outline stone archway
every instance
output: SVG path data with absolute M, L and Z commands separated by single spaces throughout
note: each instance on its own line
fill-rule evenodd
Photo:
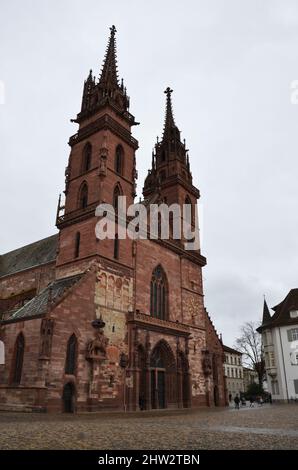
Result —
M 67 413 L 74 413 L 75 411 L 75 393 L 76 395 L 75 385 L 71 382 L 69 382 L 64 385 L 62 398 L 63 402 L 63 411 Z
M 166 341 L 160 340 L 153 349 L 150 358 L 151 382 L 151 408 L 155 409 L 158 408 L 164 408 L 177 406 L 177 369 L 174 355 L 170 347 Z

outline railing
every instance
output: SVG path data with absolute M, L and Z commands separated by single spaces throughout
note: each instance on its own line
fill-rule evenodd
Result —
M 80 208 L 76 210 L 66 213 L 67 214 L 58 215 L 56 221 L 56 225 L 58 226 L 63 223 L 68 222 L 85 215 L 90 215 L 90 213 L 94 213 L 95 216 L 95 212 L 96 208 L 98 205 L 98 203 L 95 203 L 91 204 L 85 208 Z
M 72 145 L 78 141 L 79 139 L 83 139 L 87 137 L 92 133 L 99 130 L 104 127 L 107 126 L 116 132 L 120 135 L 125 139 L 130 142 L 136 147 L 138 147 L 138 143 L 136 139 L 132 136 L 128 130 L 124 128 L 108 115 L 104 115 L 99 118 L 93 122 L 79 130 L 77 133 L 70 137 L 69 144 Z
M 186 325 L 178 322 L 175 322 L 167 320 L 163 320 L 152 316 L 148 314 L 142 313 L 138 311 L 134 311 L 136 312 L 129 312 L 128 317 L 128 321 L 133 322 L 137 321 L 137 322 L 149 325 L 162 327 L 186 333 L 190 333 L 190 328 Z

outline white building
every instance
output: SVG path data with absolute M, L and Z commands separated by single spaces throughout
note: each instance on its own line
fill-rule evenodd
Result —
M 244 391 L 243 372 L 242 357 L 242 353 L 225 345 L 223 347 L 224 351 L 225 359 L 223 366 L 224 370 L 224 374 L 226 378 L 226 385 L 227 389 L 228 397 L 233 399 L 236 395 L 240 396 Z
M 294 399 L 298 400 L 298 289 L 292 289 L 286 297 L 280 304 L 273 308 L 274 313 L 271 317 L 266 301 L 264 301 L 263 319 L 262 324 L 257 330 L 262 335 L 262 339 L 268 387 L 268 392 L 272 394 L 273 400 L 277 400 L 288 401 Z

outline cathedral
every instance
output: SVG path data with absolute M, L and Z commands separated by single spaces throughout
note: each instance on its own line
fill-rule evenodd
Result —
M 116 234 L 114 238 L 101 240 L 96 237 L 96 208 L 101 203 L 110 203 L 116 210 L 119 196 L 126 196 L 127 205 L 135 203 L 137 174 L 136 155 L 138 141 L 132 136 L 132 129 L 137 123 L 130 111 L 126 88 L 118 76 L 116 52 L 116 30 L 113 25 L 99 78 L 94 77 L 91 70 L 84 83 L 81 109 L 74 120 L 79 130 L 69 138 L 70 153 L 65 173 L 64 196 L 59 198 L 56 220 L 57 234 L 0 256 L 0 369 L 0 410 L 64 412 L 111 410 L 143 410 L 226 405 L 226 394 L 223 367 L 223 345 L 204 305 L 202 269 L 206 264 L 206 259 L 199 250 L 186 250 L 182 239 L 141 239 L 122 239 Z M 193 182 L 188 151 L 173 117 L 171 88 L 166 88 L 165 119 L 162 137 L 156 142 L 149 171 L 144 183 L 141 204 L 148 208 L 152 204 L 190 204 L 194 213 L 200 193 Z

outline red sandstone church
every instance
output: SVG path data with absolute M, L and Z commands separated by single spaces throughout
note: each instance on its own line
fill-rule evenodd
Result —
M 136 123 L 129 111 L 129 100 L 123 82 L 119 83 L 116 62 L 115 27 L 112 28 L 102 70 L 98 81 L 90 73 L 84 84 L 81 110 L 75 120 L 80 129 L 68 140 L 71 149 L 65 176 L 65 203 L 59 202 L 57 213 L 57 234 L 0 256 L 0 343 L 5 350 L 4 364 L 0 366 L 0 409 L 14 409 L 38 411 L 90 411 L 104 409 L 124 409 L 128 410 L 225 405 L 225 390 L 223 372 L 223 347 L 204 306 L 202 270 L 207 261 L 200 251 L 186 251 L 182 240 L 121 240 L 116 236 L 114 240 L 97 240 L 95 233 L 95 210 L 100 201 L 116 205 L 119 195 L 127 196 L 128 205 L 134 203 L 137 174 L 135 153 L 139 144 L 130 131 Z M 162 139 L 156 143 L 151 166 L 143 188 L 143 205 L 160 202 L 196 205 L 200 192 L 193 184 L 188 154 L 172 114 L 171 90 L 167 89 L 165 122 Z

